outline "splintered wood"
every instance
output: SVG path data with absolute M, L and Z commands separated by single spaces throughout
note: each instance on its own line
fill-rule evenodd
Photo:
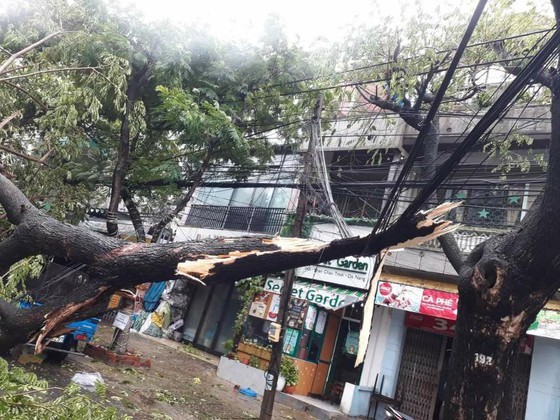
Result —
M 230 265 L 246 257 L 278 253 L 288 253 L 299 254 L 309 252 L 320 252 L 331 244 L 299 238 L 274 237 L 261 239 L 264 250 L 255 249 L 244 251 L 234 251 L 224 255 L 203 255 L 199 258 L 191 261 L 186 261 L 178 264 L 176 273 L 203 284 L 204 279 L 212 275 L 218 265 Z M 438 237 L 454 231 L 459 227 L 450 221 L 442 220 L 442 216 L 461 205 L 461 202 L 442 204 L 433 209 L 417 213 L 417 222 L 415 226 L 408 221 L 400 219 L 396 224 L 388 228 L 387 232 L 393 228 L 395 234 L 394 245 L 388 245 L 389 249 L 409 247 L 433 240 Z M 235 238 L 221 240 L 233 242 Z M 270 251 L 271 245 L 277 248 Z M 404 225 L 404 229 L 398 225 Z M 340 256 L 346 256 L 350 254 Z
M 260 255 L 285 252 L 292 252 L 296 253 L 316 251 L 327 244 L 321 242 L 299 238 L 273 237 L 275 238 L 262 238 L 262 244 L 266 246 L 273 245 L 278 248 L 274 250 L 265 250 L 234 251 L 224 255 L 208 255 L 195 260 L 179 263 L 177 267 L 177 273 L 199 282 L 202 282 L 210 273 L 213 268 L 219 264 L 231 264 L 240 259 L 252 255 Z
M 425 242 L 428 242 L 440 236 L 453 232 L 461 226 L 459 224 L 455 224 L 451 221 L 441 220 L 441 217 L 445 215 L 452 210 L 462 205 L 462 202 L 453 202 L 455 203 L 446 202 L 432 209 L 418 213 L 423 217 L 416 225 L 417 229 L 432 228 L 431 232 L 427 235 L 414 237 L 404 242 L 391 246 L 390 249 L 405 248 L 415 246 Z
M 93 304 L 102 293 L 110 287 L 107 286 L 101 286 L 98 290 L 95 296 L 84 301 L 75 303 L 68 304 L 45 315 L 45 322 L 37 335 L 37 339 L 35 345 L 35 354 L 38 354 L 42 352 L 47 344 L 47 339 L 62 333 L 67 330 L 61 326 L 74 314 L 80 310 Z

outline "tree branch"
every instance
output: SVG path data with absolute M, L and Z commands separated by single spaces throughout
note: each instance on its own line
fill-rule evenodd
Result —
M 47 109 L 47 105 L 45 104 L 38 98 L 28 91 L 22 88 L 22 87 L 8 81 L 4 81 L 5 84 L 15 89 L 28 96 L 32 99 L 40 106 L 45 110 Z
M 50 73 L 65 72 L 70 71 L 74 71 L 91 70 L 96 71 L 100 68 L 96 67 L 92 67 L 89 66 L 85 67 L 66 67 L 62 68 L 48 69 L 17 75 L 1 78 L 0 79 L 0 83 L 18 79 L 27 78 L 33 76 Z
M 45 161 L 45 157 L 49 157 L 48 156 L 49 153 L 42 158 L 35 158 L 27 155 L 5 146 L 1 145 L 0 146 L 0 150 L 2 150 L 6 152 L 14 155 L 29 161 L 41 164 L 42 165 L 46 165 Z
M 552 90 L 552 75 L 550 70 L 541 69 L 540 71 L 534 73 L 533 78 L 534 81 L 541 84 L 546 87 Z M 507 60 L 511 62 L 517 61 L 518 63 L 522 63 L 522 59 L 518 58 L 514 59 L 510 59 L 508 51 L 505 49 L 504 42 L 502 41 L 500 42 L 495 42 L 492 46 L 494 50 L 503 60 Z M 512 75 L 517 76 L 521 73 L 524 67 L 520 65 L 506 65 L 507 61 L 505 61 L 501 66 L 506 72 Z
M 467 268 L 464 257 L 463 253 L 455 239 L 452 234 L 446 234 L 437 238 L 439 242 L 445 255 L 455 270 L 459 275 Z
M 27 198 L 12 182 L 7 179 L 4 175 L 0 174 L 0 204 L 4 209 L 10 222 L 16 225 L 20 224 L 23 220 L 26 214 L 33 211 L 38 212 L 38 211 Z
M 1 129 L 5 126 L 12 120 L 17 117 L 21 115 L 21 112 L 19 111 L 15 111 L 10 115 L 6 117 L 1 121 L 0 122 L 0 129 Z
M 0 243 L 0 269 L 6 269 L 10 267 L 10 266 L 24 258 L 34 255 L 33 251 L 31 250 L 19 241 L 11 237 L 9 237 L 1 242 Z
M 13 54 L 0 66 L 0 75 L 6 71 L 7 67 L 11 65 L 15 60 L 28 52 L 43 44 L 54 37 L 64 33 L 60 31 L 55 33 L 46 36 L 40 40 Z
M 406 105 L 402 107 L 391 101 L 384 100 L 374 95 L 370 94 L 366 90 L 359 86 L 356 86 L 361 97 L 371 104 L 377 106 L 382 109 L 396 113 L 409 125 L 417 130 L 420 130 L 420 125 L 423 119 L 418 111 L 416 112 Z
M 107 291 L 151 281 L 172 279 L 177 276 L 176 269 L 190 277 L 197 277 L 206 282 L 233 281 L 253 276 L 326 261 L 350 255 L 366 254 L 372 255 L 386 248 L 409 246 L 432 239 L 453 229 L 451 222 L 437 221 L 444 213 L 452 209 L 455 205 L 443 205 L 429 212 L 422 212 L 410 219 L 401 219 L 384 231 L 361 238 L 344 239 L 325 244 L 302 239 L 287 238 L 251 237 L 212 239 L 179 243 L 159 244 L 130 243 L 98 234 L 83 227 L 62 223 L 37 210 L 9 180 L 0 174 L 0 201 L 7 210 L 8 216 L 17 226 L 9 239 L 0 244 L 0 258 L 13 250 L 10 263 L 18 257 L 37 254 L 47 254 L 85 265 L 84 271 L 88 274 L 89 280 L 86 286 L 74 289 L 71 294 L 46 300 L 43 306 L 26 310 L 8 307 L 0 309 L 10 314 L 0 322 L 0 349 L 10 347 L 27 339 L 46 325 L 46 329 L 40 337 L 40 342 L 51 331 L 58 331 L 59 324 L 66 322 L 83 310 L 88 311 L 102 298 L 106 298 Z M 22 204 L 25 211 L 21 213 Z

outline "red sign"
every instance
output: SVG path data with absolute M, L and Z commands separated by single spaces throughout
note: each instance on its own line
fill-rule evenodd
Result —
M 386 296 L 390 294 L 391 293 L 393 288 L 392 288 L 391 284 L 387 282 L 382 282 L 379 287 L 379 291 L 382 296 Z
M 405 326 L 418 329 L 424 330 L 429 332 L 451 336 L 455 336 L 455 327 L 456 321 L 448 319 L 438 318 L 430 316 L 407 312 L 405 320 Z
M 456 320 L 454 320 L 439 318 L 416 313 L 406 312 L 405 321 L 405 326 L 408 327 L 422 330 L 433 333 L 451 336 L 455 335 Z M 531 354 L 534 346 L 534 336 L 526 335 L 521 339 L 520 346 L 520 352 L 526 354 Z
M 457 314 L 458 294 L 429 289 L 424 289 L 422 293 L 422 298 L 419 312 L 423 314 L 454 320 L 457 318 Z

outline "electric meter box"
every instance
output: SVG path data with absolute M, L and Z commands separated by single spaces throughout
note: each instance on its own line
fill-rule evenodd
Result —
M 268 340 L 272 342 L 279 342 L 280 340 L 281 325 L 278 323 L 271 323 L 268 334 Z

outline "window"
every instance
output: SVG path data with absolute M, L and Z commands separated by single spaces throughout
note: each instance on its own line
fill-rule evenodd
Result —
M 447 199 L 456 199 L 464 201 L 464 205 L 453 212 L 450 216 L 456 221 L 471 226 L 475 226 L 493 228 L 500 228 L 511 227 L 520 221 L 525 192 L 525 186 L 521 184 L 519 185 L 505 185 L 493 187 L 483 187 L 464 189 L 457 191 L 449 191 L 446 195 Z
M 284 223 L 285 211 L 289 201 L 289 189 L 283 188 L 239 188 L 235 189 L 213 188 L 203 188 L 200 192 L 196 204 L 191 205 L 185 224 L 189 226 L 216 229 L 224 229 L 273 234 L 278 233 Z

